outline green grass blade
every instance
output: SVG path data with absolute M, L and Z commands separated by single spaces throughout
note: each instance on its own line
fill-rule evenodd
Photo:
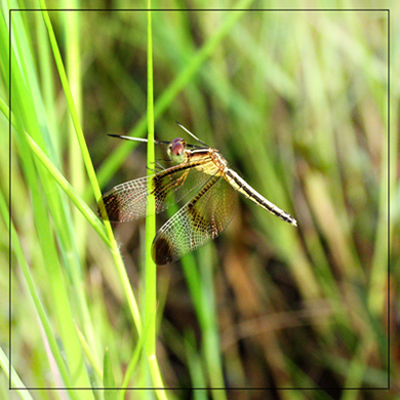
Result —
M 156 233 L 155 201 L 154 195 L 147 195 L 147 206 L 148 212 L 146 218 L 146 234 L 145 245 L 146 249 L 145 290 L 145 319 L 146 331 L 148 328 L 148 337 L 145 344 L 147 355 L 150 357 L 155 355 L 156 328 L 155 323 L 154 310 L 157 306 L 156 293 L 156 266 L 151 256 L 152 247 L 152 243 Z M 153 83 L 152 43 L 151 15 L 151 11 L 147 11 L 148 23 L 148 43 L 147 66 L 148 70 L 147 103 L 148 136 L 147 149 L 147 160 L 148 176 L 152 175 L 155 163 L 154 136 Z M 154 188 L 149 186 L 148 193 L 152 192 Z M 149 10 L 151 8 L 150 0 L 148 2 Z
M 156 323 L 157 298 L 156 265 L 152 258 L 152 244 L 156 233 L 155 198 L 152 194 L 147 197 L 147 208 L 150 212 L 146 217 L 146 235 L 145 244 L 146 248 L 145 293 L 145 329 L 148 333 L 144 344 L 148 363 L 154 387 L 161 388 L 164 386 L 157 360 L 156 351 L 156 342 L 157 338 Z M 153 82 L 153 60 L 152 37 L 152 14 L 149 10 L 147 13 L 148 30 L 147 67 L 148 80 L 147 93 L 147 116 L 148 126 L 147 161 L 148 175 L 152 175 L 155 163 L 154 138 L 154 105 Z M 157 389 L 156 394 L 159 399 L 167 399 L 166 392 Z M 151 0 L 148 0 L 148 9 L 151 10 Z M 154 187 L 149 187 L 147 191 L 152 191 Z
M 0 348 L 0 368 L 4 371 L 6 378 L 10 378 L 9 372 L 11 373 L 12 380 L 11 381 L 11 387 L 19 389 L 14 390 L 17 392 L 21 399 L 26 400 L 33 400 L 33 398 L 23 383 L 17 372 L 12 366 L 10 372 L 9 369 L 9 360 L 1 347 Z
M 243 0 L 236 5 L 240 11 L 229 13 L 219 29 L 192 58 L 188 64 L 179 74 L 156 101 L 154 108 L 154 119 L 156 120 L 163 114 L 176 98 L 183 88 L 188 85 L 198 71 L 208 58 L 212 55 L 216 48 L 221 42 L 241 16 L 245 13 L 245 8 L 249 6 L 252 0 Z M 121 165 L 131 151 L 134 145 L 133 142 L 125 141 L 107 160 L 100 169 L 98 174 L 98 178 L 101 185 L 109 179 Z M 135 137 L 142 137 L 146 129 L 146 119 L 144 116 L 128 134 Z

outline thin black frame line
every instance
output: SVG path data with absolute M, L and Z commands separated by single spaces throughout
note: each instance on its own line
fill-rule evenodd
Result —
M 9 10 L 9 80 L 9 197 L 9 236 L 9 277 L 8 281 L 9 285 L 9 305 L 8 309 L 9 313 L 9 325 L 8 329 L 9 333 L 9 352 L 8 356 L 9 360 L 9 390 L 12 390 L 12 343 L 12 328 L 11 324 L 12 306 L 12 255 L 12 206 L 12 169 L 11 156 L 12 148 L 11 144 L 12 136 L 12 111 L 11 107 L 12 101 L 12 89 L 11 91 L 12 84 L 11 79 L 12 57 L 11 53 L 12 47 L 12 40 L 11 17 L 11 10 Z
M 94 8 L 90 9 L 74 9 L 64 8 L 56 9 L 52 8 L 48 9 L 33 9 L 28 8 L 24 9 L 10 9 L 10 11 L 15 11 L 44 12 L 42 11 L 51 12 L 63 12 L 67 11 L 78 12 L 85 12 L 96 11 L 94 12 L 112 11 L 121 12 L 132 11 L 136 12 L 151 11 L 176 12 L 176 11 L 199 12 L 239 12 L 247 11 L 252 12 L 360 12 L 383 11 L 389 11 L 389 9 L 382 8 L 382 9 L 371 8 L 369 9 L 365 8 L 359 9 L 355 8 L 345 9 L 279 9 L 260 9 L 256 8 L 248 9 L 223 9 L 219 8 L 211 9 L 207 8 L 201 9 L 176 9 L 172 8 L 166 9 L 162 8 L 158 9 L 138 8 L 104 9 L 102 8 L 98 9 Z
M 12 281 L 11 266 L 12 244 L 11 225 L 12 218 L 11 203 L 12 198 L 11 183 L 11 146 L 12 126 L 11 122 L 12 108 L 11 102 L 12 96 L 12 76 L 11 72 L 12 64 L 12 12 L 21 12 L 25 11 L 32 12 L 53 11 L 57 12 L 62 11 L 124 11 L 215 11 L 258 11 L 269 12 L 273 11 L 280 12 L 315 12 L 324 11 L 329 12 L 333 11 L 337 12 L 356 11 L 371 12 L 382 11 L 387 12 L 388 24 L 387 35 L 388 45 L 387 49 L 388 55 L 388 62 L 387 66 L 388 70 L 388 92 L 387 96 L 388 106 L 387 122 L 388 132 L 388 292 L 387 305 L 388 329 L 387 333 L 388 345 L 388 388 L 382 388 L 304 388 L 300 387 L 284 388 L 257 388 L 251 387 L 247 388 L 125 388 L 125 390 L 342 390 L 391 390 L 391 384 L 390 369 L 391 365 L 390 360 L 391 336 L 390 331 L 390 274 L 391 270 L 390 259 L 390 150 L 390 72 L 390 9 L 285 9 L 192 9 L 188 10 L 184 9 L 10 9 L 9 12 L 9 117 L 9 223 L 9 320 L 9 390 L 110 390 L 106 388 L 48 388 L 44 387 L 40 388 L 14 387 L 11 386 L 12 378 L 12 329 L 11 324 L 12 302 L 12 295 L 11 291 Z M 111 390 L 121 390 L 124 388 L 114 388 Z
M 391 297 L 390 293 L 391 289 L 390 279 L 391 275 L 390 274 L 391 270 L 390 257 L 391 242 L 390 241 L 390 170 L 391 172 L 390 163 L 390 114 L 390 87 L 391 83 L 390 76 L 391 71 L 390 68 L 390 53 L 391 49 L 390 34 L 390 8 L 388 11 L 388 23 L 387 27 L 388 35 L 387 37 L 388 41 L 388 46 L 387 50 L 388 58 L 388 75 L 387 79 L 388 85 L 388 114 L 387 116 L 388 120 L 387 124 L 388 134 L 388 289 L 387 310 L 387 314 L 388 320 L 387 325 L 388 333 L 387 331 L 388 347 L 388 389 L 391 390 L 391 376 L 390 372 L 391 362 L 390 358 L 391 340 L 391 306 L 390 301 Z
M 323 391 L 329 390 L 332 391 L 340 392 L 344 390 L 357 391 L 363 390 L 364 391 L 374 391 L 381 390 L 379 391 L 390 390 L 386 387 L 366 388 L 351 387 L 347 388 L 329 387 L 325 388 L 307 387 L 295 388 L 289 387 L 277 388 L 237 387 L 233 388 L 221 387 L 195 387 L 191 388 L 173 387 L 150 387 L 152 388 L 144 387 L 130 387 L 124 388 L 118 387 L 114 388 L 106 387 L 101 388 L 97 387 L 92 388 L 88 387 L 74 387 L 70 388 L 62 387 L 53 387 L 49 388 L 45 387 L 21 387 L 23 388 L 14 387 L 11 389 L 26 390 L 55 390 L 59 391 L 68 390 L 80 390 L 103 391 L 120 391 L 125 390 L 129 391 L 140 390 L 164 390 L 168 391 L 177 390 L 215 390 L 234 391 L 239 390 L 244 391 L 251 390 L 255 391 L 268 390 L 283 390 L 287 391 L 294 390 Z

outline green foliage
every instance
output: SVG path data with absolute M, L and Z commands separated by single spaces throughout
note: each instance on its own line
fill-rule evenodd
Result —
M 67 387 L 69 398 L 181 398 L 180 388 L 221 388 L 208 394 L 214 399 L 228 399 L 227 387 L 319 388 L 318 399 L 363 398 L 359 391 L 328 392 L 323 388 L 385 388 L 388 382 L 387 363 L 388 235 L 393 241 L 392 269 L 396 279 L 399 254 L 398 167 L 398 79 L 392 73 L 391 147 L 388 143 L 387 11 L 323 11 L 319 12 L 245 11 L 252 3 L 244 0 L 233 6 L 239 11 L 147 11 L 12 12 L 11 83 L 7 51 L 0 52 L 0 125 L 5 133 L 11 116 L 11 155 L 12 203 L 8 204 L 8 136 L 0 135 L 1 272 L 7 277 L 9 229 L 12 237 L 12 385 L 18 387 Z M 146 175 L 146 146 L 107 137 L 108 132 L 141 137 L 154 131 L 156 139 L 169 140 L 185 134 L 175 125 L 176 119 L 225 156 L 245 180 L 276 205 L 295 216 L 299 227 L 289 226 L 244 198 L 228 230 L 219 238 L 173 265 L 156 269 L 148 256 L 154 234 L 143 221 L 112 226 L 95 215 L 100 194 L 118 183 Z M 8 49 L 8 9 L 4 8 L 0 31 L 0 48 Z M 275 398 L 307 399 L 305 391 L 275 391 Z M 7 337 L 7 304 L 3 302 L 0 325 L 3 338 Z M 132 391 L 136 387 L 174 387 L 175 391 Z M 163 148 L 148 158 L 147 168 L 154 168 L 153 159 L 167 158 Z M 265 392 L 239 392 L 242 398 L 265 398 Z M 10 352 L 0 351 L 0 366 L 5 371 Z M 77 387 L 97 388 L 126 388 L 118 391 L 72 390 Z M 399 66 L 398 47 L 391 55 L 392 72 Z M 0 293 L 8 293 L 8 279 L 1 280 Z M 193 398 L 208 399 L 206 391 L 194 391 Z M 390 394 L 370 392 L 370 398 L 390 398 Z M 35 391 L 34 398 L 48 398 L 48 391 Z M 177 209 L 157 217 L 157 226 Z M 388 196 L 393 203 L 388 230 Z M 399 22 L 391 20 L 392 31 L 398 33 Z M 20 390 L 20 398 L 31 398 L 28 391 Z M 7 7 L 15 9 L 22 5 L 10 1 Z M 51 8 L 59 5 L 41 2 L 39 6 Z M 167 7 L 184 7 L 180 1 Z M 8 208 L 13 212 L 9 227 Z M 262 1 L 257 7 L 272 7 Z M 196 1 L 192 8 L 205 7 Z

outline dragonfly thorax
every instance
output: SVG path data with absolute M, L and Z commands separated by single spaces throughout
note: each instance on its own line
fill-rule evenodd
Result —
M 211 151 L 209 151 L 209 155 L 214 163 L 221 171 L 225 171 L 225 170 L 227 167 L 227 162 L 225 158 L 214 149 L 211 149 Z
M 170 159 L 177 163 L 181 163 L 184 161 L 185 157 L 186 142 L 181 138 L 175 138 L 169 145 L 167 151 L 168 155 Z

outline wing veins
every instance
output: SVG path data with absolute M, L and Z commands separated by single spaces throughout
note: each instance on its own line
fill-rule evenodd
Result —
M 108 217 L 110 221 L 124 222 L 136 219 L 146 214 L 146 199 L 149 194 L 154 194 L 156 199 L 156 208 L 155 212 L 159 213 L 179 201 L 202 184 L 208 179 L 208 175 L 202 172 L 203 166 L 211 165 L 212 161 L 208 156 L 199 158 L 194 161 L 189 160 L 186 162 L 166 169 L 148 177 L 144 177 L 129 181 L 116 186 L 107 193 L 103 195 L 103 199 L 107 212 Z M 189 175 L 194 180 L 192 188 L 185 184 Z M 101 215 L 99 205 L 99 215 Z M 181 173 L 183 175 L 175 175 Z

